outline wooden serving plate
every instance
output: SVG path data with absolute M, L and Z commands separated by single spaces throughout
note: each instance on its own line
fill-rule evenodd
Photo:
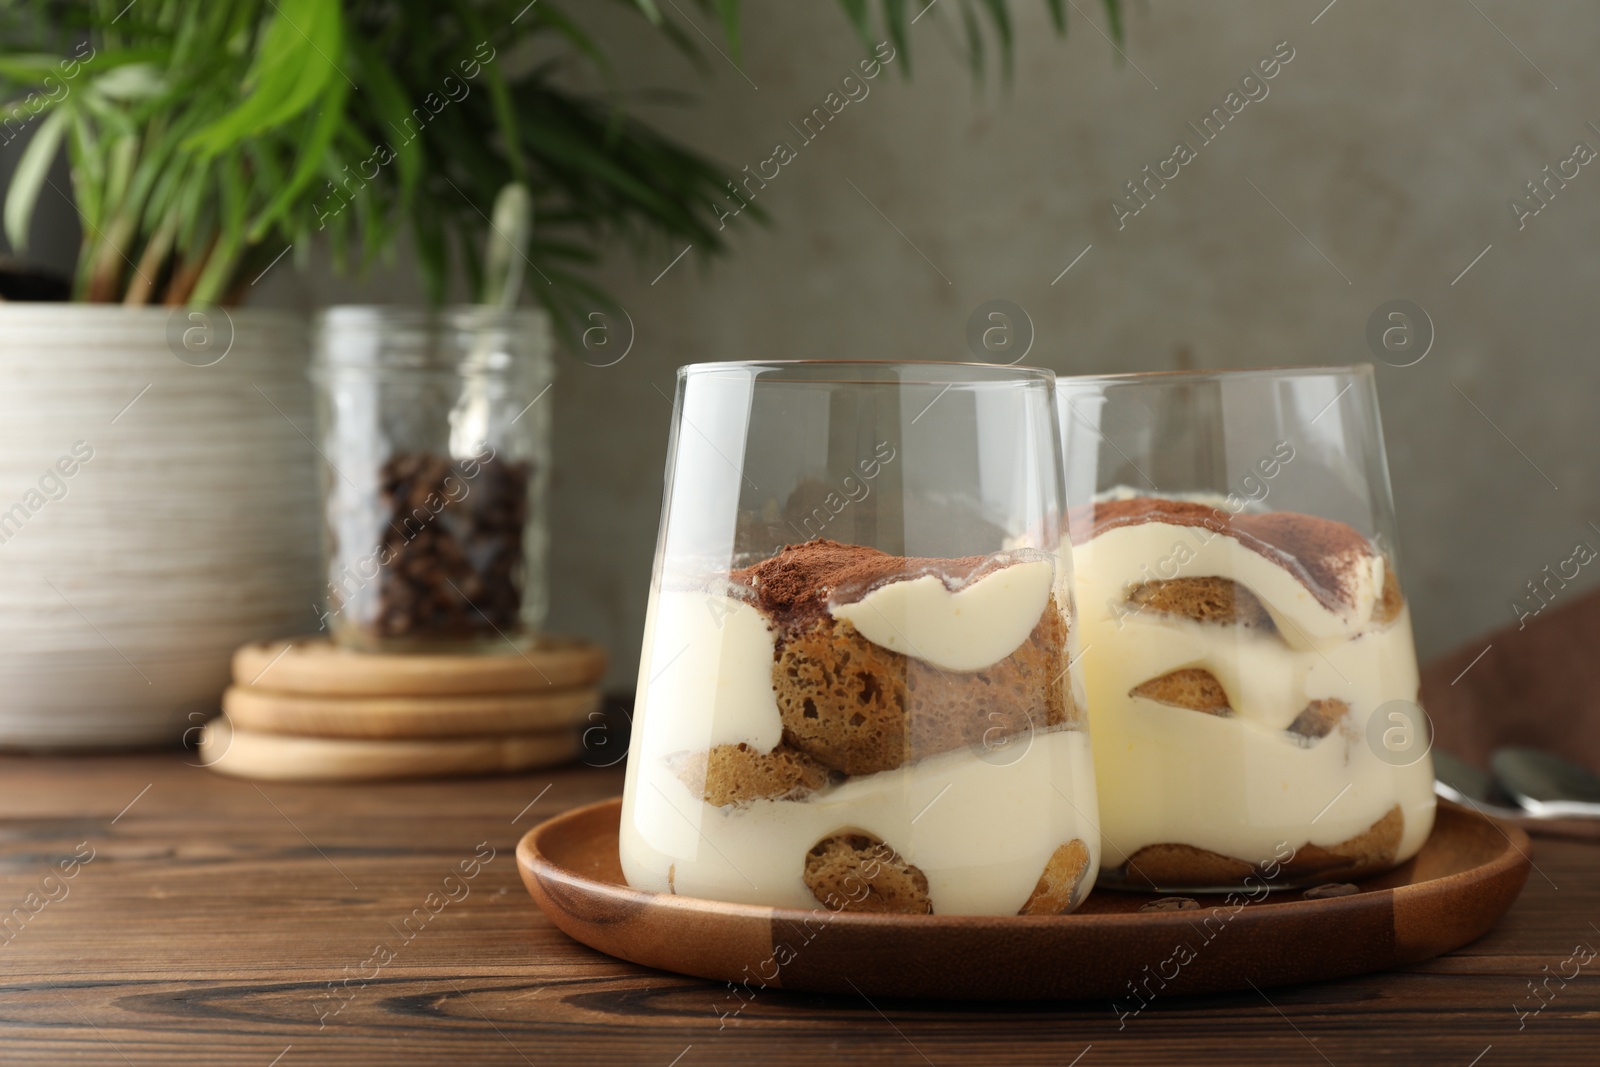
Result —
M 1485 934 L 1515 900 L 1531 869 L 1526 833 L 1442 801 L 1433 832 L 1419 855 L 1395 870 L 1360 883 L 1361 893 L 1332 899 L 1306 900 L 1295 890 L 1240 904 L 1221 896 L 1198 896 L 1200 910 L 1139 912 L 1154 896 L 1098 890 L 1072 915 L 1047 917 L 895 916 L 737 905 L 637 890 L 625 885 L 617 856 L 621 800 L 615 798 L 566 812 L 531 829 L 516 851 L 525 886 L 548 918 L 569 936 L 601 951 L 641 965 L 747 986 L 874 996 L 1000 1000 L 1108 998 L 1130 1013 L 1153 997 L 1281 985 L 1348 976 L 1421 961 L 1464 945 Z

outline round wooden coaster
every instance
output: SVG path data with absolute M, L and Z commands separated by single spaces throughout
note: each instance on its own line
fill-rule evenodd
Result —
M 234 729 L 225 717 L 207 723 L 198 746 L 202 765 L 234 777 L 278 781 L 364 781 L 455 776 L 516 771 L 557 765 L 575 758 L 583 748 L 578 731 L 476 738 L 420 740 L 381 740 L 292 737 Z
M 538 733 L 584 726 L 600 706 L 600 693 L 594 689 L 566 689 L 549 692 L 490 694 L 478 696 L 394 697 L 327 697 L 282 693 L 258 688 L 235 686 L 224 692 L 222 708 L 235 727 L 257 733 L 337 738 L 395 739 L 459 738 Z
M 341 648 L 320 635 L 244 645 L 235 652 L 233 663 L 234 684 L 279 692 L 321 696 L 390 696 L 413 697 L 536 692 L 592 686 L 603 676 L 607 662 L 604 651 L 592 643 L 578 639 L 545 637 L 520 645 L 515 653 L 474 655 L 385 654 L 363 653 Z

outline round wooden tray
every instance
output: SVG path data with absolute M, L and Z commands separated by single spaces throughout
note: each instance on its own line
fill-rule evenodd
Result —
M 624 885 L 618 857 L 619 797 L 564 813 L 531 829 L 516 850 L 524 884 L 547 917 L 566 934 L 598 950 L 646 966 L 748 986 L 873 996 L 1003 1000 L 1108 998 L 1123 1012 L 1135 1012 L 1152 998 L 1332 979 L 1417 962 L 1459 947 L 1483 935 L 1513 903 L 1528 876 L 1530 844 L 1526 833 L 1441 801 L 1433 833 L 1418 856 L 1395 870 L 1361 883 L 1359 894 L 1312 901 L 1290 890 L 1255 902 L 1199 895 L 1200 910 L 1141 913 L 1153 896 L 1097 890 L 1073 915 L 1047 917 L 912 916 L 849 914 L 732 904 L 640 891 Z
M 442 777 L 519 771 L 558 765 L 574 759 L 584 750 L 580 733 L 574 729 L 548 733 L 465 738 L 382 740 L 288 736 L 235 729 L 224 716 L 207 722 L 198 747 L 202 766 L 235 777 L 276 781 L 322 781 L 343 782 Z
M 320 697 L 233 686 L 224 692 L 222 709 L 236 728 L 267 734 L 356 739 L 399 739 L 454 738 L 546 732 L 585 726 L 601 705 L 600 691 L 593 689 L 570 689 L 541 692 L 425 697 Z
M 546 691 L 595 685 L 605 673 L 606 655 L 597 645 L 580 639 L 543 636 L 509 648 L 504 654 L 463 655 L 362 653 L 345 649 L 318 635 L 267 642 L 257 642 L 237 648 L 232 662 L 234 684 L 319 697 L 422 697 Z

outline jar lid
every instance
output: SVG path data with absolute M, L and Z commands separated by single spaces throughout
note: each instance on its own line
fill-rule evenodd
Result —
M 351 371 L 462 374 L 525 372 L 547 377 L 551 344 L 550 318 L 539 308 L 504 309 L 485 305 L 456 305 L 438 308 L 395 305 L 348 305 L 326 308 L 314 315 L 314 373 Z

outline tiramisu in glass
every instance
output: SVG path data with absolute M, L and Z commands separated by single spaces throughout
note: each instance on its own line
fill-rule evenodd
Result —
M 1095 746 L 1105 864 L 1100 884 L 1131 889 L 1198 890 L 1238 887 L 1252 874 L 1276 887 L 1349 881 L 1387 869 L 1417 853 L 1432 827 L 1435 794 L 1408 607 L 1395 566 L 1391 503 L 1370 369 L 1065 378 L 1060 385 L 1083 669 Z
M 629 884 L 658 892 L 798 908 L 923 914 L 1058 914 L 1077 906 L 1093 883 L 1099 855 L 1092 762 L 1072 656 L 1070 550 L 1062 542 L 1059 473 L 1049 373 L 952 364 L 706 364 L 681 371 L 660 546 L 646 625 L 621 831 L 621 859 Z

